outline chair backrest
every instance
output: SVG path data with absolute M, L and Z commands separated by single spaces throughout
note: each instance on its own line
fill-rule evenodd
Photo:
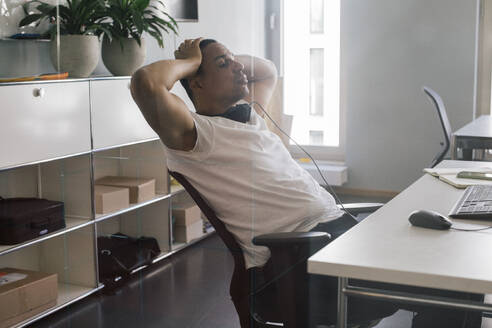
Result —
M 232 234 L 226 228 L 224 224 L 216 215 L 214 211 L 202 197 L 199 193 L 182 174 L 175 172 L 169 171 L 169 174 L 179 182 L 189 194 L 209 221 L 232 255 L 234 260 L 234 270 L 230 286 L 230 294 L 239 316 L 241 327 L 250 327 L 249 295 L 251 289 L 250 284 L 249 274 L 246 268 L 242 250 Z
M 443 131 L 445 140 L 443 147 L 432 161 L 431 166 L 432 167 L 436 166 L 440 162 L 441 162 L 444 157 L 448 151 L 450 147 L 451 138 L 452 132 L 451 126 L 448 118 L 444 104 L 441 98 L 435 91 L 428 87 L 424 86 L 422 88 L 423 90 L 431 100 L 435 107 L 438 113 Z

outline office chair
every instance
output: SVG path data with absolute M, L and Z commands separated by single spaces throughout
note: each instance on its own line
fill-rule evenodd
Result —
M 452 132 L 451 127 L 446 111 L 444 104 L 440 96 L 433 90 L 423 85 L 422 89 L 424 93 L 426 93 L 436 108 L 438 113 L 441 124 L 443 130 L 445 141 L 440 143 L 442 148 L 433 160 L 430 166 L 432 168 L 441 162 L 448 151 L 450 147 L 450 144 Z
M 215 229 L 217 233 L 233 256 L 234 262 L 234 269 L 230 285 L 230 295 L 239 317 L 241 328 L 251 328 L 278 327 L 280 323 L 285 327 L 309 327 L 315 324 L 309 313 L 309 306 L 307 260 L 310 256 L 327 244 L 330 240 L 329 234 L 320 232 L 301 232 L 275 233 L 256 236 L 253 240 L 254 244 L 268 247 L 271 252 L 271 260 L 262 268 L 256 268 L 246 269 L 242 250 L 232 234 L 227 230 L 224 224 L 215 214 L 213 210 L 184 176 L 176 172 L 169 171 L 170 175 L 180 183 L 196 203 Z M 357 203 L 344 205 L 355 215 L 370 212 L 379 208 L 382 204 L 374 204 Z M 394 310 L 377 315 L 381 318 L 393 314 Z M 335 322 L 337 318 L 331 318 L 331 323 Z M 363 318 L 369 320 L 376 318 Z

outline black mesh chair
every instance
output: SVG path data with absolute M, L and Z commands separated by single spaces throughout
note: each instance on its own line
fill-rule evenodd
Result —
M 423 92 L 427 95 L 435 107 L 437 111 L 441 124 L 444 136 L 444 142 L 441 142 L 441 149 L 433 160 L 430 166 L 432 168 L 441 162 L 444 158 L 450 147 L 451 141 L 452 131 L 451 127 L 446 111 L 444 104 L 440 96 L 433 90 L 428 87 L 424 86 L 422 88 Z
M 169 171 L 170 175 L 180 183 L 193 199 L 210 222 L 234 258 L 234 269 L 230 285 L 230 295 L 239 317 L 240 323 L 242 328 L 282 327 L 310 327 L 314 325 L 309 309 L 309 301 L 308 288 L 309 276 L 307 272 L 307 259 L 331 240 L 329 234 L 321 232 L 297 232 L 268 234 L 257 236 L 252 240 L 254 244 L 268 247 L 271 252 L 271 258 L 265 266 L 261 268 L 256 267 L 246 270 L 243 254 L 242 250 L 232 234 L 226 229 L 224 224 L 215 214 L 213 210 L 184 176 L 179 173 Z M 374 211 L 383 204 L 345 204 L 353 215 Z M 390 309 L 386 312 L 375 314 L 380 318 L 393 314 L 394 310 Z M 369 313 L 367 318 L 361 318 L 365 321 L 374 319 L 374 313 Z M 330 324 L 336 322 L 336 318 L 329 318 Z M 336 308 L 336 303 L 329 306 Z

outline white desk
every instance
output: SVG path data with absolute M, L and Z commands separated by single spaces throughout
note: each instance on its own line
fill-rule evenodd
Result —
M 347 285 L 347 278 L 355 278 L 367 280 L 469 292 L 492 294 L 492 230 L 477 232 L 466 232 L 449 230 L 443 231 L 412 227 L 408 221 L 408 216 L 413 210 L 428 209 L 447 214 L 463 192 L 429 175 L 426 174 L 380 209 L 349 231 L 319 251 L 308 260 L 308 272 L 339 277 L 339 310 L 338 327 L 345 327 L 346 315 L 346 295 L 369 295 L 363 291 L 357 292 Z M 444 161 L 438 167 L 479 167 L 490 166 L 489 162 Z M 461 220 L 453 220 L 465 224 L 478 224 L 486 227 L 490 222 L 473 222 Z M 486 306 L 489 312 L 492 308 Z
M 453 133 L 452 138 L 451 159 L 458 159 L 458 149 L 462 149 L 462 159 L 467 160 L 472 160 L 474 149 L 479 150 L 492 149 L 492 116 L 488 115 L 482 115 Z

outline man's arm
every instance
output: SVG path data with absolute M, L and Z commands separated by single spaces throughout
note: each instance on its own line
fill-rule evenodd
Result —
M 141 111 L 144 117 L 152 128 L 159 136 L 165 145 L 171 149 L 186 150 L 190 150 L 194 147 L 197 137 L 193 119 L 188 108 L 180 98 L 170 92 L 171 89 L 178 80 L 194 75 L 200 65 L 202 59 L 199 45 L 201 38 L 198 39 L 185 41 L 180 47 L 180 59 L 172 60 L 162 60 L 143 67 L 136 71 L 133 75 L 131 81 L 131 93 L 134 99 Z
M 234 58 L 245 66 L 243 71 L 246 75 L 248 79 L 248 86 L 251 93 L 243 99 L 249 102 L 255 101 L 261 105 L 266 112 L 267 106 L 273 93 L 274 92 L 277 80 L 277 70 L 273 62 L 260 58 L 247 55 L 238 55 Z M 263 111 L 258 106 L 254 106 L 255 109 L 260 116 L 264 116 Z

